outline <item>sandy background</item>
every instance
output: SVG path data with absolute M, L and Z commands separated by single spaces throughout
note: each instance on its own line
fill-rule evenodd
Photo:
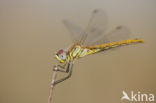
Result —
M 72 78 L 63 83 L 58 85 L 55 89 L 55 94 L 53 100 L 56 103 L 120 103 L 123 89 L 129 93 L 132 89 L 136 94 L 139 90 L 142 93 L 154 93 L 156 96 L 156 53 L 156 39 L 156 0 L 63 0 L 0 0 L 0 103 L 47 103 L 47 99 L 48 95 L 52 72 L 52 68 L 57 62 L 54 57 L 56 51 L 62 48 L 65 48 L 72 43 L 69 33 L 62 23 L 62 19 L 68 18 L 75 22 L 83 27 L 86 25 L 90 17 L 91 11 L 96 8 L 101 8 L 106 11 L 109 19 L 108 29 L 112 29 L 118 25 L 126 25 L 131 29 L 133 38 L 137 37 L 144 38 L 146 42 L 143 44 L 125 47 L 112 51 L 86 57 L 80 60 L 75 63 Z M 62 73 L 57 78 L 64 76 Z

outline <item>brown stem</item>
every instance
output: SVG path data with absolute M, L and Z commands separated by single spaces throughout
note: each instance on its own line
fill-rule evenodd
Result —
M 56 81 L 57 69 L 58 69 L 57 64 L 54 68 L 52 79 L 51 84 L 50 91 L 49 92 L 48 103 L 51 103 L 52 99 L 53 90 L 55 85 L 54 86 L 55 79 Z

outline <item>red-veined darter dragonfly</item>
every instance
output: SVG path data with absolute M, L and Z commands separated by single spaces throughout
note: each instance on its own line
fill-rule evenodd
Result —
M 92 12 L 92 15 L 87 26 L 85 30 L 74 24 L 68 20 L 64 20 L 64 23 L 68 30 L 70 31 L 73 38 L 73 40 L 74 44 L 68 50 L 64 50 L 62 49 L 57 52 L 55 56 L 58 61 L 59 59 L 59 62 L 64 64 L 63 66 L 61 65 L 57 65 L 60 67 L 57 71 L 68 73 L 69 74 L 65 77 L 61 79 L 54 82 L 54 85 L 59 83 L 67 79 L 71 76 L 72 72 L 73 65 L 74 61 L 82 57 L 92 54 L 107 50 L 118 47 L 127 45 L 134 44 L 142 43 L 145 41 L 142 39 L 128 39 L 129 37 L 129 33 L 130 33 L 127 27 L 123 26 L 119 26 L 117 27 L 112 31 L 108 33 L 106 33 L 105 34 L 107 21 L 106 16 L 103 10 L 97 9 Z

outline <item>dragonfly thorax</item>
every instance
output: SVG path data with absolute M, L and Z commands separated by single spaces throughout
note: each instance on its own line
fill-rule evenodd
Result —
M 64 63 L 65 62 L 67 58 L 66 53 L 63 49 L 62 49 L 58 51 L 55 56 L 58 61 L 59 59 L 59 62 Z

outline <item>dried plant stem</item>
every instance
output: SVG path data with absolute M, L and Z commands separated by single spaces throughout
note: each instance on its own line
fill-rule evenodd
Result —
M 57 64 L 54 68 L 53 74 L 52 77 L 51 85 L 49 93 L 48 102 L 49 103 L 51 103 L 52 99 L 53 90 L 55 85 L 54 84 L 54 83 L 56 79 L 57 73 L 57 68 L 58 70 Z

